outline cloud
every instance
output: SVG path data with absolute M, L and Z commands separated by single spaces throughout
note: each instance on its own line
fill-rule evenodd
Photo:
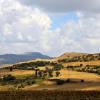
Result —
M 100 31 L 100 17 L 98 14 L 94 16 L 89 17 L 91 16 L 79 15 L 79 18 L 77 22 L 74 21 L 74 23 L 70 21 L 66 23 L 64 30 L 63 28 L 63 33 L 65 33 L 65 37 L 68 37 L 70 41 L 71 39 L 73 40 L 72 44 L 76 43 L 76 45 L 71 46 L 75 49 L 70 49 L 74 51 L 75 50 L 83 52 L 93 53 L 94 52 L 99 52 L 100 38 L 100 33 L 99 35 Z M 74 47 L 78 46 L 78 49 Z
M 37 6 L 40 8 L 41 8 L 46 11 L 53 12 L 57 12 L 55 13 L 59 12 L 63 12 L 78 11 L 90 12 L 94 12 L 98 13 L 100 10 L 100 0 L 20 0 L 23 4 L 30 5 L 34 7 Z
M 72 0 L 62 0 L 56 1 L 52 0 L 42 1 L 43 0 L 32 1 L 31 3 L 27 0 L 22 2 L 18 0 L 0 0 L 0 54 L 3 53 L 19 53 L 37 51 L 44 53 L 46 53 L 53 56 L 61 54 L 65 52 L 87 52 L 91 53 L 95 52 L 99 52 L 100 38 L 100 16 L 98 6 L 100 4 L 99 1 L 95 0 L 91 0 L 91 4 L 90 4 L 89 0 L 86 3 L 86 0 L 84 1 L 79 1 L 77 0 L 72 2 Z M 72 11 L 76 11 L 74 12 L 78 19 L 76 20 L 66 20 L 66 22 L 60 28 L 59 26 L 56 28 L 52 29 L 52 24 L 55 23 L 51 18 L 49 14 L 43 10 L 40 9 L 42 8 L 51 12 L 58 12 L 61 14 L 60 12 Z M 30 5 L 34 2 L 34 7 Z M 85 11 L 90 11 L 88 12 L 83 12 Z M 97 13 L 92 13 L 94 12 L 99 12 Z M 56 4 L 56 6 L 54 5 L 52 4 Z
M 28 6 L 23 5 L 19 2 L 16 0 L 4 0 L 0 1 L 0 34 L 0 44 L 9 51 L 11 50 L 11 51 L 16 53 L 20 51 L 21 52 L 29 50 L 34 51 L 35 49 L 33 48 L 37 48 L 36 50 L 40 49 L 44 51 L 48 51 L 50 48 L 47 43 L 46 36 L 47 35 L 49 30 L 51 26 L 52 21 L 51 20 L 47 14 L 42 11 L 41 11 L 37 8 L 32 9 L 31 7 L 26 7 Z M 2 53 L 3 52 L 3 48 L 1 48 Z M 30 48 L 29 46 L 31 46 L 31 50 Z M 5 50 L 4 51 L 5 53 Z

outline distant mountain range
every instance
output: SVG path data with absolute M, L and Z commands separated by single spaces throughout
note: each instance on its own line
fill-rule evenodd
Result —
M 52 58 L 46 55 L 44 55 L 38 52 L 27 52 L 29 53 L 21 54 L 8 54 L 0 55 L 0 65 L 7 64 L 12 64 L 16 63 L 30 60 L 39 58 L 40 59 L 48 59 Z
M 13 64 L 21 62 L 25 62 L 29 63 L 26 61 L 31 61 L 35 59 L 39 60 L 39 59 L 43 61 L 57 61 L 62 63 L 75 62 L 81 62 L 84 61 L 82 62 L 89 61 L 96 61 L 100 60 L 100 53 L 91 54 L 83 53 L 75 53 L 77 52 L 65 53 L 60 56 L 56 57 L 53 58 L 53 59 L 50 57 L 46 55 L 42 54 L 39 52 L 27 52 L 29 53 L 19 54 L 10 54 L 0 55 L 0 65 Z

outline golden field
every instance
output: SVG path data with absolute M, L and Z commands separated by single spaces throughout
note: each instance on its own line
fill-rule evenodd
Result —
M 45 80 L 44 80 L 39 84 L 34 84 L 30 86 L 26 86 L 26 87 L 22 89 L 24 90 L 42 90 L 46 89 L 51 90 L 100 90 L 100 76 L 92 73 L 80 72 L 63 69 L 59 71 L 61 72 L 59 73 L 61 73 L 59 77 L 55 77 L 55 72 L 52 78 Z M 33 75 L 34 71 L 32 70 L 15 70 L 12 72 L 5 70 L 6 71 L 2 70 L 5 72 L 0 71 L 0 74 L 1 76 L 5 74 L 6 76 L 6 74 L 10 74 L 15 76 L 19 78 L 24 77 L 29 75 Z M 62 84 L 64 85 L 56 85 L 55 81 L 51 81 L 49 80 L 53 80 L 56 79 L 63 79 L 61 80 L 71 79 L 72 81 L 73 82 Z M 8 86 L 1 86 L 0 89 L 1 91 L 2 89 L 6 90 Z M 80 82 L 80 80 L 84 80 L 86 82 L 82 83 Z M 45 67 L 41 68 L 43 67 L 40 68 L 42 69 Z
M 72 62 L 66 63 L 62 63 L 65 67 L 68 66 L 80 66 L 80 64 L 83 64 L 83 66 L 90 65 L 94 66 L 95 65 L 100 65 L 100 60 L 96 61 L 92 61 L 84 62 Z

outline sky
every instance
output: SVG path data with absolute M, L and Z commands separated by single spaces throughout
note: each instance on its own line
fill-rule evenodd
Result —
M 10 53 L 19 54 L 26 52 L 40 52 L 44 54 L 46 54 L 50 56 L 57 56 L 62 54 L 66 52 L 78 52 L 93 53 L 100 52 L 100 0 L 0 0 L 0 54 L 6 54 Z

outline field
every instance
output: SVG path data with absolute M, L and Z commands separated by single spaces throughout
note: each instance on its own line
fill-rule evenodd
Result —
M 23 91 L 9 92 L 5 91 L 7 92 L 0 92 L 0 100 L 100 100 L 100 92 L 98 91 Z
M 54 77 L 44 81 L 42 83 L 39 87 L 39 85 L 37 86 L 38 85 L 34 86 L 34 85 L 29 87 L 29 86 L 24 89 L 27 90 L 31 90 L 29 89 L 33 90 L 35 89 L 36 90 L 45 90 L 43 89 L 52 90 L 72 90 L 70 91 L 77 90 L 100 90 L 100 77 L 98 75 L 94 74 L 81 72 L 71 71 L 65 70 L 61 70 L 61 76 L 57 77 Z M 56 85 L 55 80 L 58 79 L 64 80 L 69 79 L 69 77 L 71 81 L 70 83 L 66 83 L 62 85 Z M 83 83 L 79 82 L 82 80 L 86 81 Z
M 55 72 L 52 74 L 54 74 L 52 78 L 46 79 L 38 82 L 38 85 L 37 83 L 29 86 L 24 87 L 23 90 L 46 90 L 44 89 L 51 90 L 100 90 L 100 76 L 92 73 L 81 72 L 73 71 L 65 69 L 61 69 L 63 70 L 60 70 L 60 74 L 61 73 L 59 77 L 57 77 L 55 76 Z M 22 78 L 33 75 L 34 71 L 32 70 L 15 70 L 12 72 L 11 72 L 7 70 L 1 70 L 0 73 L 1 76 L 8 74 L 10 74 L 17 77 L 18 78 Z M 66 83 L 62 85 L 57 85 L 56 82 L 57 79 L 61 80 L 65 80 L 70 79 L 71 81 L 70 83 Z M 2 91 L 3 90 L 7 90 L 8 85 L 3 85 L 5 86 L 0 86 L 0 90 Z M 84 80 L 84 82 L 82 83 L 79 81 Z M 42 67 L 41 69 L 43 69 Z

